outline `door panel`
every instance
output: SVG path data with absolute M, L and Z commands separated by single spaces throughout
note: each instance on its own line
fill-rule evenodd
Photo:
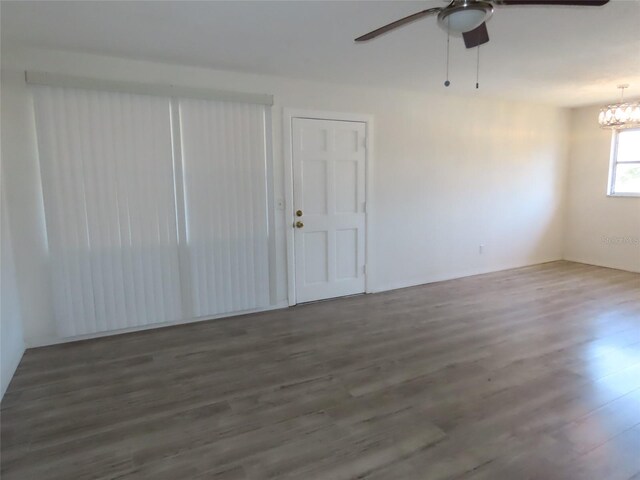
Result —
M 308 214 L 327 214 L 327 191 L 326 187 L 327 181 L 327 162 L 323 160 L 315 160 L 311 159 L 304 162 L 302 166 L 302 182 L 306 187 L 303 192 L 302 206 L 305 207 L 304 211 Z
M 358 234 L 357 229 L 344 229 L 336 231 L 336 279 L 357 278 L 358 274 L 358 250 L 357 246 L 358 238 Z
M 323 283 L 328 281 L 328 249 L 327 232 L 321 231 L 317 232 L 307 232 L 302 235 L 304 246 L 303 245 L 305 255 L 303 259 L 306 265 L 305 272 L 305 284 L 309 285 L 319 283 Z
M 300 211 L 301 215 L 293 219 L 295 254 L 296 291 L 297 303 L 365 292 L 365 172 L 366 152 L 365 145 L 366 125 L 361 122 L 355 122 L 294 118 L 292 128 L 294 199 L 294 211 Z
M 357 161 L 338 161 L 335 166 L 336 173 L 335 177 L 336 187 L 336 213 L 358 213 L 358 193 L 357 189 L 358 169 L 358 165 Z

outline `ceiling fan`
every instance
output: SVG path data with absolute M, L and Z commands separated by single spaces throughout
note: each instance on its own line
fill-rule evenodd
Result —
M 403 26 L 430 15 L 437 15 L 438 22 L 451 33 L 462 33 L 466 48 L 473 48 L 488 42 L 489 38 L 486 23 L 493 13 L 494 5 L 501 6 L 541 5 L 550 6 L 601 6 L 607 4 L 610 0 L 494 0 L 490 1 L 480 0 L 453 0 L 450 4 L 444 7 L 430 8 L 395 21 L 359 37 L 354 40 L 360 42 L 370 40 L 390 31 Z

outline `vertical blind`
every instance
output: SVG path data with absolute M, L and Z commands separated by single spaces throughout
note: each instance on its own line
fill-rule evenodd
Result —
M 60 336 L 73 336 L 182 320 L 269 305 L 267 183 L 265 136 L 265 106 L 156 96 L 60 87 L 37 86 L 33 89 L 57 328 Z M 179 127 L 172 121 L 175 105 L 179 105 Z M 179 143 L 183 150 L 173 148 Z
M 265 119 L 265 106 L 190 99 L 182 99 L 179 103 L 181 125 L 186 236 L 189 253 L 193 313 L 197 317 L 256 308 L 269 304 L 268 214 L 267 209 Z

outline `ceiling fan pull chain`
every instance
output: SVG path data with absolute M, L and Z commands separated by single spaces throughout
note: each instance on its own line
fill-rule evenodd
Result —
M 449 78 L 449 63 L 450 41 L 450 34 L 449 23 L 449 19 L 447 19 L 447 39 L 446 60 L 446 79 L 444 83 L 445 87 L 449 87 L 450 83 Z
M 476 79 L 476 89 L 479 89 L 479 75 L 480 55 L 480 44 L 477 48 L 477 60 Z

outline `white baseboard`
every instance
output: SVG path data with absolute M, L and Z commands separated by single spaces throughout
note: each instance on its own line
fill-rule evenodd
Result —
M 609 262 L 603 262 L 595 260 L 569 256 L 565 256 L 563 259 L 567 261 L 589 265 L 603 267 L 608 268 L 625 271 L 633 273 L 640 273 L 640 269 L 632 269 L 634 268 L 626 265 L 624 266 L 619 265 Z
M 433 274 L 409 280 L 389 283 L 381 286 L 375 286 L 371 289 L 371 293 L 376 293 L 393 290 L 429 284 L 444 281 L 453 280 L 478 275 L 532 266 L 563 260 L 563 258 L 554 258 L 539 260 L 530 262 L 507 264 L 485 268 L 481 268 L 459 271 L 454 273 L 442 274 Z
M 379 286 L 373 286 L 369 293 L 376 293 L 411 287 L 472 276 L 538 265 L 551 262 L 563 260 L 580 263 L 623 270 L 617 266 L 600 264 L 579 259 L 556 257 L 529 262 L 507 264 L 486 268 L 470 269 L 447 274 L 434 274 L 408 280 L 389 283 Z M 34 338 L 27 340 L 27 348 L 32 348 L 116 335 L 127 333 L 199 322 L 223 319 L 249 314 L 288 308 L 288 301 L 283 301 L 268 307 L 219 315 L 210 317 L 136 327 L 86 335 L 62 338 L 56 337 Z M 632 270 L 626 270 L 636 273 L 640 273 Z M 15 366 L 19 363 L 19 359 Z
M 287 301 L 265 307 L 237 312 L 227 313 L 209 317 L 204 317 L 173 322 L 167 322 L 123 329 L 114 330 L 92 334 L 69 337 L 50 337 L 30 338 L 26 340 L 27 348 L 33 348 L 53 345 L 91 339 L 142 331 L 200 322 L 216 320 L 244 315 L 281 309 L 289 307 Z

